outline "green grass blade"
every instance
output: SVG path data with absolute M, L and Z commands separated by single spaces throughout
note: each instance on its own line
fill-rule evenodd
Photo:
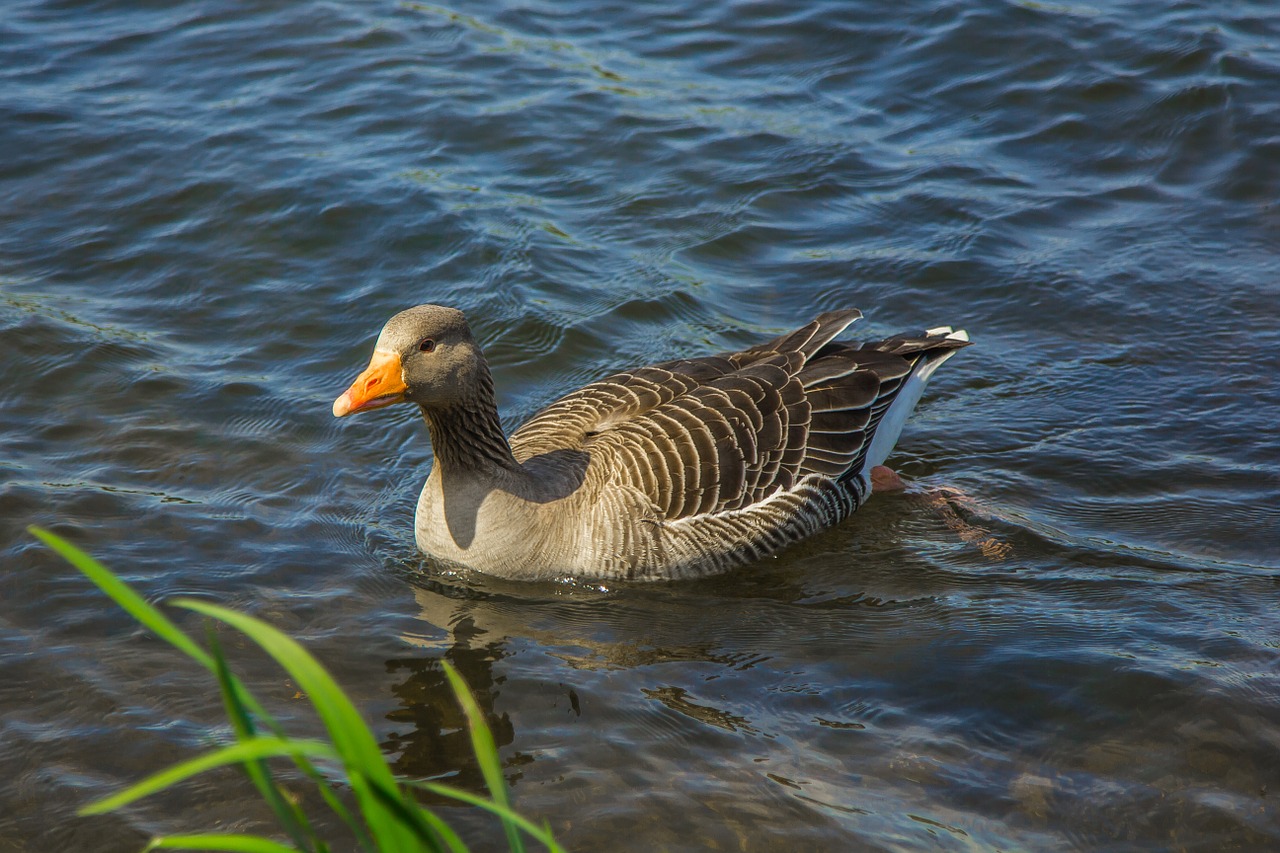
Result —
M 479 707 L 465 682 L 450 663 L 442 660 L 441 664 L 453 690 L 467 718 L 472 746 L 487 786 L 494 802 L 510 811 L 511 805 L 495 741 Z M 502 821 L 510 849 L 516 853 L 524 853 L 523 840 L 515 824 L 503 816 Z
M 216 674 L 216 666 L 213 657 L 193 642 L 164 615 L 95 559 L 60 537 L 34 525 L 27 529 L 74 566 L 128 613 L 158 636 L 185 653 Z M 293 759 L 307 776 L 319 787 L 322 796 L 333 811 L 355 830 L 362 847 L 373 851 L 373 845 L 367 834 L 337 797 L 325 777 L 302 755 L 294 755 Z M 286 737 L 282 727 L 237 678 L 232 675 L 230 680 L 239 703 L 250 710 L 262 723 L 279 737 Z
M 348 826 L 353 830 L 360 848 L 374 853 L 378 850 L 373 840 L 361 824 L 340 800 L 330 784 L 314 766 L 304 758 L 295 756 L 294 760 L 303 771 L 316 784 L 323 799 L 333 812 Z
M 222 664 L 217 671 L 228 715 L 239 739 L 256 733 L 248 704 L 252 697 L 245 696 L 245 687 L 227 669 L 214 632 L 210 631 L 209 640 L 215 662 Z M 376 853 L 375 845 L 361 823 L 339 799 L 328 779 L 303 755 L 293 755 L 293 759 L 300 770 L 317 788 L 322 798 L 334 813 L 352 830 L 361 849 Z M 327 849 L 321 840 L 316 836 L 300 806 L 280 791 L 264 765 L 259 764 L 273 793 L 259 788 L 300 848 L 306 849 L 307 845 L 301 842 L 295 833 L 289 830 L 289 821 L 277 806 L 279 797 L 285 801 L 281 806 L 295 814 L 297 822 L 309 837 L 317 850 Z M 288 738 L 276 720 L 264 711 L 254 712 L 278 738 Z M 246 763 L 246 769 L 253 767 L 255 763 Z M 255 772 L 250 769 L 251 779 Z
M 27 530 L 63 557 L 141 624 L 151 630 L 159 637 L 190 656 L 211 671 L 215 673 L 215 664 L 212 656 L 192 640 L 163 614 L 100 562 L 59 536 L 32 524 Z M 238 680 L 234 679 L 239 695 L 246 706 L 278 734 L 282 734 L 279 725 Z
M 301 755 L 336 760 L 338 756 L 329 744 L 319 741 L 260 737 L 237 742 L 179 763 L 150 776 L 122 791 L 84 806 L 77 812 L 82 815 L 91 815 L 109 812 L 203 772 L 221 766 L 272 757 Z
M 440 796 L 450 798 L 480 808 L 515 824 L 532 838 L 546 847 L 550 853 L 565 853 L 564 849 L 555 841 L 549 828 L 537 824 L 508 807 L 494 802 L 471 792 L 451 786 L 432 782 L 411 782 L 409 784 Z
M 388 790 L 398 790 L 398 785 L 386 764 L 376 740 L 352 703 L 321 664 L 296 641 L 257 618 L 202 601 L 179 599 L 174 604 L 200 613 L 228 624 L 250 637 L 284 668 L 316 709 L 345 768 L 372 835 L 382 853 L 412 852 L 418 849 L 414 833 L 394 816 L 371 791 L 366 781 L 374 782 Z
M 249 636 L 286 669 L 314 706 L 334 743 L 288 739 L 277 721 L 230 671 L 214 634 L 210 633 L 211 654 L 199 646 L 150 603 L 93 558 L 57 535 L 32 525 L 28 530 L 73 565 L 142 625 L 213 672 L 238 742 L 169 767 L 118 793 L 83 807 L 80 815 L 107 813 L 212 768 L 240 763 L 297 846 L 291 847 L 260 836 L 229 834 L 173 835 L 154 839 L 147 849 L 190 849 L 258 853 L 304 850 L 327 853 L 329 847 L 316 836 L 304 812 L 276 783 L 263 760 L 289 756 L 318 787 L 327 804 L 355 831 L 364 849 L 381 853 L 419 853 L 424 848 L 465 853 L 467 847 L 446 823 L 407 794 L 391 772 L 371 731 L 328 672 L 298 643 L 259 619 L 221 607 L 188 599 L 174 603 L 226 623 Z M 512 810 L 494 738 L 464 681 L 447 662 L 441 662 L 466 716 L 472 744 L 493 801 L 441 784 L 419 783 L 422 788 L 490 811 L 502 820 L 511 851 L 524 851 L 521 829 L 555 853 L 563 853 L 547 828 L 538 827 Z M 366 834 L 310 758 L 341 762 L 373 835 Z M 255 717 L 277 736 L 265 737 L 256 734 Z
M 211 657 L 157 609 L 95 559 L 66 540 L 37 526 L 28 526 L 28 531 L 58 553 L 79 570 L 135 619 L 160 637 L 211 669 L 214 664 Z
M 185 653 L 214 673 L 216 667 L 212 656 L 192 640 L 156 608 L 101 563 L 66 540 L 33 524 L 26 529 L 68 561 L 136 620 L 159 637 Z M 277 734 L 281 734 L 279 725 L 238 680 L 236 680 L 238 694 L 255 715 L 269 724 Z
M 158 849 L 172 849 L 198 851 L 228 851 L 228 853 L 297 853 L 297 849 L 263 837 L 237 834 L 190 834 L 188 835 L 176 835 L 153 838 L 142 853 Z
M 375 783 L 370 782 L 370 788 L 377 797 L 407 825 L 412 827 L 420 840 L 431 850 L 443 852 L 446 848 L 453 853 L 468 853 L 467 847 L 460 838 L 443 820 L 433 813 L 420 807 L 412 798 L 404 796 L 402 790 L 388 791 Z
M 246 760 L 243 764 L 244 770 L 296 846 L 305 853 L 310 853 L 321 846 L 317 837 L 300 805 L 282 791 L 264 762 L 257 760 Z M 238 740 L 245 741 L 256 736 L 256 730 L 251 717 L 240 696 L 215 632 L 210 628 L 207 637 L 208 644 L 215 666 L 215 672 L 226 712 Z

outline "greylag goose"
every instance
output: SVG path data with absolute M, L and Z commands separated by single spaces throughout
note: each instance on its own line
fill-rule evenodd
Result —
M 435 460 L 416 507 L 415 534 L 420 551 L 444 561 L 511 579 L 580 578 L 651 580 L 702 577 L 760 559 L 844 519 L 866 500 L 872 490 L 872 469 L 884 463 L 933 370 L 968 342 L 966 333 L 946 327 L 859 344 L 832 340 L 862 314 L 854 309 L 827 312 L 795 331 L 743 351 L 671 361 L 615 374 L 570 393 L 538 412 L 507 439 L 501 429 L 489 367 L 460 310 L 424 304 L 396 314 L 381 331 L 369 366 L 332 405 L 336 418 L 404 401 L 419 405 L 429 432 Z

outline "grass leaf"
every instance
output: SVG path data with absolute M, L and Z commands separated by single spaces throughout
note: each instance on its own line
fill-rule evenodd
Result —
M 414 833 L 400 822 L 371 791 L 366 780 L 375 782 L 389 790 L 398 790 L 398 784 L 387 766 L 376 740 L 354 706 L 324 667 L 296 641 L 256 617 L 205 602 L 189 599 L 178 599 L 174 604 L 200 613 L 228 624 L 250 637 L 283 667 L 311 702 L 325 726 L 334 748 L 340 757 L 375 842 L 383 853 L 416 853 L 420 848 Z
M 64 539 L 37 526 L 29 526 L 27 530 L 58 553 L 79 570 L 140 623 L 171 644 L 209 668 L 214 668 L 211 656 L 179 629 L 162 613 L 95 559 Z
M 156 608 L 94 558 L 59 536 L 36 526 L 30 526 L 27 530 L 62 556 L 140 623 L 217 675 L 217 666 L 213 657 L 195 643 Z M 318 786 L 322 797 L 334 812 L 355 831 L 362 847 L 367 850 L 374 850 L 373 844 L 363 829 L 337 797 L 327 780 L 303 755 L 293 755 L 293 759 L 304 773 Z M 227 673 L 238 703 L 250 711 L 278 737 L 286 737 L 282 727 L 235 676 Z
M 82 815 L 100 814 L 112 811 L 136 800 L 169 787 L 195 775 L 217 767 L 271 757 L 301 755 L 337 760 L 338 756 L 329 744 L 321 741 L 267 737 L 258 737 L 240 741 L 179 763 L 150 776 L 122 791 L 84 806 L 77 812 Z
M 472 746 L 487 786 L 494 802 L 510 812 L 511 806 L 495 741 L 480 709 L 465 682 L 451 664 L 442 660 L 441 664 L 452 688 L 467 718 Z M 516 826 L 504 816 L 500 815 L 511 851 L 523 853 L 523 841 Z
M 284 829 L 299 849 L 308 853 L 321 846 L 305 814 L 297 802 L 286 795 L 275 781 L 265 763 L 259 760 L 246 760 L 243 764 L 244 770 L 274 813 Z M 251 717 L 237 689 L 238 685 L 230 671 L 216 634 L 210 624 L 207 637 L 225 710 L 238 741 L 244 742 L 256 736 L 256 730 Z
M 371 731 L 329 673 L 299 643 L 257 618 L 208 603 L 186 599 L 174 603 L 227 624 L 252 638 L 287 671 L 315 707 L 333 743 L 291 738 L 230 670 L 214 632 L 209 633 L 211 653 L 200 647 L 156 608 L 94 558 L 54 534 L 34 526 L 29 531 L 70 562 L 136 620 L 210 670 L 216 678 L 237 742 L 179 763 L 81 809 L 80 814 L 99 814 L 117 809 L 205 771 L 230 764 L 241 764 L 297 846 L 292 847 L 261 836 L 211 833 L 164 836 L 153 839 L 146 849 L 176 849 L 263 853 L 328 853 L 329 847 L 315 835 L 304 811 L 275 781 L 264 760 L 273 757 L 290 757 L 310 780 L 316 783 L 325 802 L 354 830 L 362 847 L 378 853 L 467 852 L 464 842 L 439 816 L 421 806 L 392 774 Z M 474 751 L 493 800 L 437 783 L 408 783 L 489 811 L 501 818 L 511 851 L 524 851 L 521 829 L 554 853 L 563 853 L 546 827 L 539 827 L 512 810 L 494 738 L 466 684 L 449 663 L 441 663 L 465 714 Z M 338 798 L 327 777 L 310 760 L 314 758 L 341 764 L 363 811 L 369 834 Z M 275 736 L 259 736 L 257 722 L 266 726 Z
M 435 794 L 468 804 L 489 812 L 515 824 L 533 838 L 545 846 L 552 853 L 565 853 L 564 849 L 555 842 L 549 827 L 539 825 L 524 817 L 509 807 L 484 798 L 466 790 L 435 782 L 411 782 L 409 784 Z
M 434 850 L 442 850 L 446 847 L 454 853 L 467 853 L 467 848 L 460 838 L 441 818 L 417 804 L 411 797 L 404 796 L 402 791 L 387 791 L 375 783 L 370 782 L 371 789 L 384 803 L 387 807 L 398 815 L 407 825 L 412 827 L 422 841 Z

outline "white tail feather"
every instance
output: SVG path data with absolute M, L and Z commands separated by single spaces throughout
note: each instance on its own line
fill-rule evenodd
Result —
M 950 350 L 932 358 L 922 358 L 913 371 L 905 380 L 902 387 L 882 418 L 872 439 L 861 474 L 869 478 L 871 468 L 884 463 L 896 444 L 908 418 L 916 406 L 930 377 L 937 368 L 959 350 Z M 948 339 L 968 341 L 969 337 L 964 330 L 953 330 L 950 326 L 927 330 L 929 335 L 945 334 Z

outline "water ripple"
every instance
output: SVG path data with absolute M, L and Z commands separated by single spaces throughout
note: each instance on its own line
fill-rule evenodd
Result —
M 0 527 L 8 535 L 0 587 L 0 724 L 6 732 L 0 830 L 32 849 L 138 849 L 145 834 L 219 826 L 268 831 L 252 792 L 216 777 L 96 823 L 73 809 L 225 734 L 209 687 L 32 542 L 22 527 L 36 520 L 104 556 L 152 601 L 184 593 L 248 609 L 303 637 L 350 688 L 400 770 L 481 785 L 438 665 L 447 658 L 476 686 L 524 810 L 548 819 L 567 846 L 841 849 L 1274 848 L 1277 749 L 1274 618 L 1279 444 L 1271 419 L 1276 357 L 1277 19 L 1264 4 L 878 3 L 546 4 L 146 5 L 18 0 L 0 26 Z M 566 390 L 628 365 L 747 345 L 833 307 L 862 307 L 865 336 L 948 323 L 967 327 L 975 339 L 933 382 L 892 461 L 916 486 L 904 496 L 877 496 L 849 522 L 780 556 L 722 578 L 668 587 L 567 583 L 525 586 L 440 569 L 415 553 L 410 518 L 431 454 L 419 416 L 408 408 L 335 424 L 328 405 L 363 365 L 384 318 L 423 300 L 461 306 L 490 354 L 506 424 L 513 425 Z M 304 717 L 279 673 L 248 657 L 246 677 L 291 720 Z M 484 844 L 484 816 L 461 814 L 464 836 Z

